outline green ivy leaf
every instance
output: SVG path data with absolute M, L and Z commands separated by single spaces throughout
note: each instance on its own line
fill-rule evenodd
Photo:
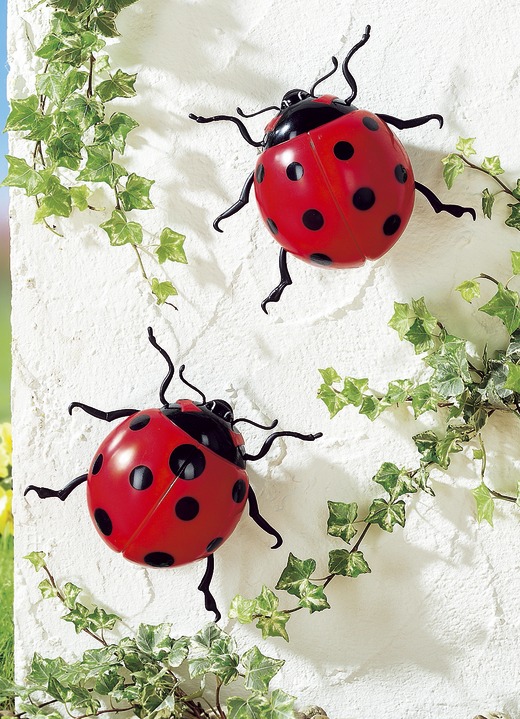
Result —
M 71 199 L 74 206 L 75 206 L 81 211 L 85 211 L 88 207 L 88 199 L 90 195 L 90 189 L 85 185 L 78 185 L 70 188 Z
M 520 310 L 518 306 L 520 298 L 517 292 L 507 289 L 499 282 L 497 292 L 488 303 L 479 308 L 480 310 L 491 316 L 496 316 L 504 323 L 510 335 L 520 327 Z M 520 202 L 518 206 L 520 209 Z
M 119 179 L 127 174 L 127 170 L 123 167 L 113 162 L 113 151 L 109 146 L 96 145 L 86 146 L 87 156 L 87 161 L 84 168 L 79 174 L 77 179 L 81 181 L 104 182 L 114 189 Z
M 74 93 L 65 99 L 62 105 L 62 111 L 68 115 L 69 119 L 75 123 L 83 132 L 94 125 L 101 122 L 104 116 L 104 107 L 102 103 L 94 97 L 88 98 L 78 93 Z
M 348 404 L 346 398 L 337 390 L 336 390 L 327 384 L 322 384 L 318 391 L 317 397 L 323 401 L 329 410 L 330 418 L 332 418 L 342 409 Z
M 289 642 L 289 637 L 286 629 L 286 625 L 290 618 L 290 614 L 282 611 L 274 611 L 268 616 L 263 616 L 259 617 L 255 627 L 261 630 L 263 639 L 280 636 L 286 641 Z
M 117 112 L 112 115 L 107 123 L 98 123 L 95 129 L 94 144 L 109 145 L 121 153 L 125 153 L 126 141 L 128 135 L 131 130 L 139 126 L 139 124 L 129 116 L 121 112 Z
M 58 216 L 69 217 L 72 211 L 72 204 L 70 190 L 64 187 L 57 176 L 52 175 L 47 182 L 45 186 L 45 195 L 40 202 L 34 216 L 34 223 L 40 222 L 45 218 L 51 216 Z
M 455 288 L 461 295 L 464 300 L 469 303 L 475 298 L 480 297 L 480 283 L 475 279 L 464 281 Z
M 141 651 L 152 655 L 157 654 L 161 655 L 164 652 L 163 656 L 166 656 L 171 646 L 171 641 L 170 634 L 171 626 L 168 622 L 157 625 L 140 624 L 135 639 L 136 645 Z
M 284 664 L 284 660 L 279 660 L 263 655 L 255 645 L 241 657 L 241 662 L 245 672 L 244 684 L 247 689 L 257 692 L 267 693 L 270 682 L 279 671 Z
M 1 184 L 3 186 L 18 187 L 24 189 L 28 196 L 34 196 L 42 192 L 45 185 L 46 181 L 40 172 L 34 170 L 24 159 L 9 155 L 6 155 L 9 169 L 8 174 Z
M 58 593 L 57 589 L 51 583 L 49 579 L 43 579 L 38 586 L 39 589 L 44 599 L 56 597 Z
M 422 414 L 428 411 L 437 411 L 438 402 L 440 399 L 432 389 L 429 383 L 423 383 L 412 389 L 412 408 L 416 419 Z
M 402 495 L 416 492 L 417 488 L 406 470 L 398 468 L 395 464 L 388 462 L 384 462 L 379 469 L 373 479 L 373 481 L 381 485 L 388 493 L 392 502 L 398 497 Z
M 120 246 L 126 244 L 141 244 L 143 236 L 142 226 L 138 223 L 134 222 L 128 222 L 125 214 L 119 210 L 113 210 L 110 220 L 100 224 L 100 227 L 105 230 L 109 237 L 110 244 L 114 246 Z
M 514 275 L 516 275 L 520 274 L 520 252 L 518 252 L 511 250 L 511 257 L 512 271 Z
M 412 437 L 413 440 L 421 457 L 421 461 L 425 464 L 434 463 L 438 463 L 437 450 L 437 446 L 439 439 L 433 430 L 427 430 Z
M 39 99 L 35 94 L 20 100 L 11 100 L 11 110 L 7 119 L 4 131 L 11 131 L 32 130 L 38 119 L 42 117 L 39 107 Z
M 68 65 L 54 62 L 50 64 L 45 73 L 37 75 L 36 80 L 36 89 L 39 95 L 47 96 L 55 105 L 59 106 L 64 99 L 76 90 L 83 88 L 88 79 L 88 73 L 77 69 Z
M 255 600 L 256 604 L 256 609 L 258 613 L 267 614 L 273 612 L 277 609 L 279 602 L 278 597 L 267 586 L 263 585 L 260 595 L 257 596 Z
M 505 224 L 510 227 L 520 230 L 520 203 L 518 203 L 513 205 L 509 204 L 508 206 L 511 210 L 510 216 L 505 220 Z
M 492 210 L 495 200 L 495 196 L 489 192 L 489 191 L 486 187 L 482 192 L 482 208 L 484 216 L 491 219 L 492 215 Z
M 392 328 L 398 333 L 400 340 L 404 340 L 408 332 L 416 319 L 415 312 L 409 304 L 404 303 L 394 302 L 394 313 L 388 324 Z
M 116 16 L 123 9 L 137 2 L 137 0 L 104 0 L 103 4 L 106 10 L 115 14 Z
M 230 619 L 236 619 L 239 623 L 246 624 L 252 622 L 257 609 L 257 603 L 256 599 L 247 599 L 240 595 L 236 595 L 233 599 L 231 603 L 228 615 Z
M 492 156 L 490 157 L 485 157 L 482 163 L 481 162 L 481 167 L 484 171 L 493 176 L 497 176 L 505 172 L 504 171 L 500 164 L 500 160 L 498 156 Z
M 476 154 L 473 144 L 476 138 L 465 138 L 459 137 L 456 146 L 456 150 L 457 150 L 467 157 L 472 156 L 470 155 Z
M 117 622 L 121 621 L 121 618 L 115 614 L 111 613 L 107 613 L 104 609 L 97 607 L 89 614 L 90 628 L 91 630 L 96 632 L 102 630 L 112 630 Z
M 259 694 L 254 694 L 248 698 L 236 697 L 228 697 L 226 704 L 228 719 L 263 719 L 269 710 L 269 704 L 266 698 Z
M 413 381 L 409 379 L 404 379 L 402 380 L 396 380 L 389 383 L 386 394 L 383 400 L 386 403 L 390 405 L 399 404 L 405 402 L 408 398 L 413 388 Z
M 385 499 L 379 498 L 373 501 L 369 509 L 368 514 L 364 521 L 371 524 L 376 524 L 386 531 L 393 532 L 394 525 L 398 524 L 404 527 L 405 523 L 405 505 L 404 501 L 400 500 L 396 502 L 387 502 Z
M 51 139 L 47 145 L 47 153 L 52 162 L 59 167 L 65 167 L 74 170 L 78 170 L 82 159 L 81 150 L 83 146 L 79 133 L 66 133 Z
M 384 404 L 375 397 L 370 395 L 364 395 L 361 405 L 358 413 L 366 415 L 373 422 L 385 408 Z
M 69 582 L 64 585 L 62 592 L 64 597 L 64 603 L 67 608 L 72 609 L 74 608 L 77 602 L 77 598 L 82 591 L 82 589 L 74 584 Z
M 454 153 L 452 153 L 441 160 L 443 166 L 443 177 L 448 189 L 452 188 L 455 178 L 459 175 L 463 173 L 465 166 L 461 157 Z
M 361 551 L 350 552 L 344 548 L 337 550 L 333 550 L 329 552 L 329 573 L 337 575 L 348 576 L 354 578 L 364 573 L 370 573 L 371 570 Z
M 129 211 L 133 209 L 137 209 L 144 210 L 153 209 L 154 207 L 149 197 L 150 190 L 155 181 L 137 175 L 133 173 L 128 176 L 125 189 L 119 193 L 120 201 L 124 210 Z
M 317 611 L 322 611 L 330 608 L 323 587 L 314 584 L 308 580 L 304 580 L 300 586 L 300 598 L 298 604 L 298 606 L 309 609 L 311 614 Z
M 290 552 L 287 564 L 278 581 L 275 588 L 287 591 L 287 592 L 300 598 L 303 584 L 310 578 L 316 568 L 316 563 L 314 559 L 301 560 Z
M 101 82 L 96 89 L 96 93 L 103 102 L 107 102 L 117 97 L 126 98 L 133 97 L 136 93 L 134 86 L 138 74 L 128 74 L 118 69 L 114 75 L 108 80 Z
M 38 57 L 48 60 L 54 59 L 57 52 L 62 49 L 65 45 L 61 37 L 54 32 L 51 32 L 46 35 L 43 40 L 41 45 L 35 50 L 34 54 Z
M 472 490 L 472 493 L 476 501 L 477 515 L 477 520 L 480 524 L 484 520 L 488 522 L 493 527 L 494 499 L 487 486 L 482 482 L 478 487 Z
M 348 544 L 358 531 L 354 525 L 357 518 L 358 512 L 358 505 L 355 503 L 348 503 L 328 501 L 329 516 L 327 523 L 327 533 L 331 536 L 340 537 Z
M 155 250 L 159 261 L 161 264 L 168 260 L 175 262 L 186 264 L 187 260 L 184 249 L 185 236 L 167 227 L 162 230 L 159 238 L 160 246 Z
M 420 354 L 434 348 L 436 345 L 431 333 L 426 328 L 422 319 L 416 319 L 406 333 L 405 338 L 414 346 L 415 354 Z
M 504 386 L 507 389 L 512 389 L 515 393 L 520 394 L 520 366 L 511 362 L 507 362 L 508 372 L 506 380 Z
M 54 121 L 52 116 L 46 115 L 39 115 L 36 119 L 34 124 L 30 132 L 24 136 L 24 140 L 39 141 L 47 142 L 53 133 L 53 125 Z
M 466 352 L 466 344 L 464 340 L 447 334 L 439 350 L 427 358 L 427 364 L 433 368 L 434 372 L 430 380 L 431 387 L 439 396 L 445 399 L 460 395 L 464 389 L 465 385 L 472 383 Z
M 92 29 L 105 37 L 116 37 L 120 35 L 119 31 L 117 29 L 115 22 L 116 15 L 112 12 L 99 12 L 94 18 L 92 22 Z
M 319 371 L 322 376 L 323 380 L 326 385 L 330 386 L 335 383 L 341 381 L 341 378 L 334 368 L 330 367 L 325 369 L 319 369 Z
M 520 179 L 518 179 L 517 182 L 516 187 L 512 189 L 512 193 L 514 197 L 518 200 L 520 200 Z
M 295 697 L 287 694 L 280 689 L 275 689 L 269 698 L 269 710 L 266 715 L 266 719 L 295 719 L 294 707 Z
M 157 278 L 152 278 L 151 283 L 151 291 L 156 297 L 158 305 L 164 304 L 168 299 L 169 297 L 177 295 L 178 293 L 177 289 L 173 286 L 171 282 L 167 281 L 160 282 Z

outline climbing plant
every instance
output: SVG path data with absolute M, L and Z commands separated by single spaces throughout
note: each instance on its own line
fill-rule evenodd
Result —
M 98 211 L 106 219 L 99 225 L 113 246 L 128 245 L 135 253 L 140 270 L 158 304 L 167 303 L 178 291 L 170 280 L 153 276 L 146 267 L 152 260 L 161 265 L 167 261 L 185 263 L 184 236 L 167 226 L 156 236 L 147 232 L 134 213 L 154 208 L 150 195 L 154 181 L 132 171 L 125 163 L 128 136 L 139 124 L 126 112 L 110 110 L 110 103 L 116 99 L 120 103 L 135 96 L 137 75 L 112 66 L 107 44 L 119 36 L 116 23 L 119 12 L 138 0 L 41 0 L 32 10 L 45 3 L 52 11 L 48 31 L 33 52 L 40 69 L 35 78 L 35 92 L 27 97 L 12 99 L 5 130 L 21 133 L 28 147 L 26 156 L 7 155 L 9 171 L 2 184 L 21 189 L 36 202 L 34 223 L 42 223 L 51 231 L 61 236 L 56 219 L 69 217 L 74 211 Z M 93 191 L 104 186 L 103 209 L 92 198 Z

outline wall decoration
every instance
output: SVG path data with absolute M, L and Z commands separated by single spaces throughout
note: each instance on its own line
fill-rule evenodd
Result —
M 273 549 L 281 545 L 282 537 L 260 514 L 255 493 L 248 480 L 245 463 L 263 458 L 278 437 L 293 437 L 306 441 L 318 439 L 323 433 L 303 434 L 291 431 L 278 431 L 268 436 L 258 454 L 246 453 L 242 434 L 234 428 L 242 422 L 267 430 L 274 429 L 277 421 L 266 427 L 246 418 L 234 418 L 232 407 L 222 399 L 207 401 L 203 393 L 184 378 L 184 364 L 178 370 L 182 382 L 200 395 L 202 401 L 197 403 L 184 399 L 169 404 L 165 394 L 174 376 L 174 366 L 167 352 L 158 345 L 152 330 L 148 328 L 148 339 L 167 361 L 168 372 L 161 385 L 159 394 L 161 409 L 123 409 L 105 412 L 79 402 L 73 402 L 68 409 L 79 408 L 94 417 L 109 422 L 126 417 L 106 438 L 95 453 L 88 473 L 80 475 L 60 490 L 31 485 L 26 488 L 25 495 L 34 490 L 41 499 L 55 497 L 64 502 L 75 488 L 86 482 L 89 511 L 98 532 L 111 549 L 122 553 L 126 559 L 150 567 L 171 567 L 206 558 L 206 571 L 198 588 L 204 593 L 206 610 L 215 612 L 216 622 L 222 617 L 209 588 L 214 570 L 214 553 L 232 534 L 247 504 L 251 518 L 276 540 Z
M 443 118 L 437 114 L 404 120 L 382 113 L 375 114 L 359 109 L 352 104 L 357 95 L 357 84 L 349 68 L 351 58 L 369 39 L 371 26 L 367 26 L 363 37 L 348 53 L 342 65 L 342 72 L 352 92 L 345 101 L 331 95 L 315 95 L 316 86 L 337 71 L 338 61 L 333 57 L 333 69 L 314 83 L 309 92 L 299 89 L 291 90 L 284 95 L 280 107 L 270 106 L 250 115 L 236 108 L 241 118 L 273 110 L 279 113 L 266 126 L 264 139 L 254 142 L 240 118 L 226 115 L 206 117 L 189 114 L 198 123 L 221 121 L 233 122 L 249 145 L 262 149 L 253 172 L 247 178 L 238 201 L 218 216 L 212 225 L 220 233 L 222 220 L 235 214 L 247 204 L 253 185 L 260 213 L 272 236 L 282 245 L 279 261 L 281 279 L 279 284 L 261 304 L 267 314 L 266 304 L 279 301 L 285 288 L 292 283 L 287 266 L 287 251 L 308 263 L 324 267 L 349 268 L 361 266 L 366 259 L 375 260 L 387 252 L 403 233 L 413 210 L 415 190 L 423 194 L 436 212 L 446 212 L 458 218 L 466 213 L 477 219 L 473 208 L 445 204 L 426 186 L 415 180 L 408 154 L 389 126 L 399 129 L 414 128 L 436 119 L 442 128 Z

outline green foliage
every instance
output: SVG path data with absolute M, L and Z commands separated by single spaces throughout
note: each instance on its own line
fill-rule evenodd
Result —
M 27 557 L 37 571 L 43 571 L 46 576 L 39 586 L 44 598 L 57 598 L 67 611 L 62 619 L 73 622 L 77 632 L 85 632 L 100 646 L 85 651 L 80 659 L 69 663 L 60 657 L 47 658 L 35 653 L 24 685 L 19 685 L 4 674 L 0 679 L 0 701 L 6 710 L 3 715 L 26 719 L 58 719 L 63 713 L 73 717 L 102 715 L 108 712 L 128 716 L 128 711 L 140 719 L 209 719 L 214 716 L 224 719 L 231 717 L 255 719 L 293 719 L 295 699 L 280 689 L 270 690 L 270 683 L 284 664 L 283 660 L 265 656 L 256 645 L 239 654 L 234 638 L 214 624 L 209 624 L 192 636 L 173 637 L 170 624 L 151 625 L 141 624 L 134 636 L 117 637 L 119 618 L 99 607 L 88 607 L 78 601 L 83 590 L 70 582 L 60 587 L 50 572 L 44 552 L 33 552 Z M 220 691 L 224 685 L 232 685 L 225 703 L 221 702 Z M 18 699 L 17 714 L 13 707 L 13 698 Z M 113 633 L 109 640 L 106 632 Z
M 130 245 L 137 254 L 141 272 L 158 304 L 163 304 L 178 291 L 170 281 L 149 277 L 142 258 L 149 258 L 160 264 L 167 262 L 187 263 L 183 248 L 184 236 L 168 228 L 161 230 L 158 241 L 143 244 L 143 225 L 130 213 L 154 209 L 150 193 L 154 181 L 131 172 L 125 165 L 124 156 L 128 134 L 139 124 L 125 112 L 110 113 L 109 103 L 116 99 L 120 102 L 136 96 L 136 75 L 111 67 L 109 55 L 100 52 L 106 47 L 106 39 L 120 36 L 117 27 L 118 12 L 138 0 L 45 0 L 53 11 L 48 32 L 34 53 L 43 63 L 36 77 L 36 94 L 11 100 L 11 109 L 4 130 L 20 133 L 31 145 L 31 158 L 7 156 L 9 171 L 2 184 L 19 188 L 36 201 L 34 223 L 41 223 L 57 234 L 55 218 L 67 218 L 75 211 L 97 210 L 89 202 L 90 195 L 99 187 L 104 187 L 110 218 L 100 224 L 113 246 Z

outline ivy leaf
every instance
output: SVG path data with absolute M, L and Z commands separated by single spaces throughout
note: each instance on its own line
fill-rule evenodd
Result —
M 18 187 L 24 189 L 28 196 L 33 196 L 38 194 L 43 191 L 46 181 L 42 175 L 31 167 L 28 164 L 24 159 L 9 155 L 5 155 L 9 167 L 8 174 L 1 184 L 3 186 Z
M 371 570 L 361 551 L 350 552 L 344 548 L 337 550 L 333 550 L 329 552 L 329 573 L 337 575 L 348 576 L 354 578 L 364 573 L 370 573 Z
M 39 99 L 35 94 L 20 100 L 11 100 L 11 110 L 7 119 L 4 131 L 12 131 L 31 130 L 35 125 L 41 114 L 39 107 Z
M 138 74 L 128 74 L 118 69 L 114 75 L 108 80 L 101 82 L 96 89 L 96 93 L 103 102 L 107 102 L 117 97 L 128 98 L 134 96 L 136 93 L 134 86 Z
M 112 115 L 107 123 L 98 123 L 95 129 L 94 144 L 108 144 L 119 152 L 124 153 L 126 145 L 126 140 L 128 135 L 131 130 L 139 126 L 139 123 L 126 114 L 121 112 L 117 112 Z
M 442 439 L 438 441 L 436 448 L 437 459 L 437 463 L 441 468 L 446 469 L 450 466 L 450 454 L 462 451 L 462 441 L 469 441 L 469 434 L 465 435 L 461 432 L 455 431 L 455 428 L 450 428 Z
M 38 586 L 38 587 L 44 599 L 56 597 L 58 593 L 57 589 L 51 583 L 49 579 L 43 579 Z
M 77 598 L 82 591 L 82 589 L 72 583 L 68 582 L 63 587 L 64 604 L 67 608 L 72 609 L 75 607 Z
M 125 214 L 119 210 L 113 210 L 110 220 L 100 224 L 100 227 L 105 230 L 109 237 L 110 244 L 114 246 L 120 246 L 126 244 L 141 244 L 143 236 L 142 226 L 138 223 L 134 222 L 128 222 Z
M 88 207 L 88 199 L 90 195 L 90 189 L 85 185 L 78 185 L 70 188 L 70 192 L 73 205 L 77 207 L 81 211 L 85 211 Z
M 323 380 L 326 385 L 330 386 L 335 383 L 341 381 L 341 378 L 334 368 L 330 367 L 325 369 L 319 369 L 319 371 L 322 376 Z
M 504 386 L 507 389 L 512 389 L 515 393 L 520 394 L 520 366 L 511 362 L 507 362 L 508 372 L 506 380 Z
M 441 160 L 443 166 L 443 177 L 448 189 L 452 188 L 455 178 L 463 172 L 465 167 L 464 163 L 461 157 L 454 153 L 452 153 Z
M 269 698 L 269 711 L 266 715 L 266 719 L 294 719 L 294 708 L 295 697 L 287 694 L 280 689 L 275 689 Z
M 371 524 L 376 524 L 386 531 L 393 532 L 393 528 L 396 523 L 405 527 L 405 505 L 404 501 L 400 500 L 396 502 L 387 502 L 385 499 L 379 498 L 373 501 L 369 509 L 368 514 L 364 521 Z
M 269 704 L 266 698 L 260 694 L 254 694 L 248 698 L 236 697 L 228 697 L 226 704 L 228 719 L 260 719 L 266 716 L 269 709 Z
M 344 385 L 342 390 L 342 394 L 346 399 L 348 403 L 357 407 L 361 406 L 363 399 L 363 393 L 368 387 L 368 379 L 364 378 L 360 378 L 346 377 L 344 380 Z
M 86 146 L 87 156 L 87 161 L 85 167 L 79 174 L 77 179 L 81 181 L 104 182 L 114 189 L 119 179 L 127 174 L 127 170 L 123 167 L 113 162 L 113 151 L 109 146 L 96 145 Z
M 62 111 L 83 131 L 102 121 L 104 116 L 104 107 L 102 103 L 94 97 L 88 98 L 78 93 L 74 93 L 65 99 L 62 105 Z
M 421 462 L 425 464 L 434 463 L 438 463 L 437 450 L 437 446 L 439 439 L 433 430 L 427 430 L 412 437 L 413 440 L 421 457 Z
M 236 619 L 239 623 L 246 624 L 252 622 L 257 609 L 257 603 L 256 599 L 247 599 L 241 595 L 236 595 L 232 600 L 228 614 L 229 618 Z
M 410 329 L 416 318 L 415 313 L 410 305 L 405 303 L 394 302 L 394 313 L 388 324 L 392 328 L 397 331 L 400 340 L 403 340 Z
M 45 558 L 47 553 L 40 551 L 33 551 L 27 555 L 22 558 L 27 560 L 32 564 L 36 571 L 38 571 L 43 568 L 46 564 Z
M 413 381 L 409 379 L 402 380 L 396 380 L 389 383 L 386 394 L 383 400 L 386 403 L 390 405 L 403 403 L 408 399 L 413 387 Z
M 456 149 L 467 157 L 477 153 L 476 152 L 473 147 L 473 144 L 476 138 L 465 138 L 459 137 L 456 145 Z
M 328 501 L 329 516 L 327 523 L 327 533 L 331 536 L 340 537 L 348 544 L 358 531 L 354 525 L 357 518 L 358 512 L 358 505 L 354 502 L 348 504 L 341 502 Z
M 518 203 L 513 205 L 509 204 L 508 206 L 512 209 L 510 215 L 505 221 L 506 225 L 515 229 L 520 229 L 520 203 Z
M 55 32 L 51 32 L 46 35 L 43 40 L 41 45 L 35 50 L 34 54 L 38 57 L 49 60 L 53 59 L 58 51 L 64 47 L 64 43 L 61 37 Z
M 455 288 L 460 293 L 462 297 L 466 302 L 471 303 L 472 299 L 480 297 L 480 283 L 475 279 L 464 281 Z
M 80 603 L 76 603 L 68 613 L 61 618 L 74 624 L 76 633 L 78 634 L 82 631 L 88 628 L 89 623 L 88 616 L 89 612 L 88 608 Z
M 162 231 L 159 238 L 160 246 L 155 250 L 159 261 L 161 264 L 168 260 L 185 264 L 187 264 L 187 259 L 183 247 L 185 239 L 185 235 L 178 233 L 167 227 L 165 227 Z
M 348 404 L 346 398 L 338 391 L 327 384 L 322 384 L 318 391 L 317 397 L 323 401 L 329 410 L 330 418 L 332 418 L 342 409 Z
M 424 297 L 412 300 L 412 307 L 416 317 L 421 320 L 426 331 L 432 335 L 438 330 L 438 321 L 436 317 L 432 315 L 426 305 Z
M 304 584 L 310 577 L 316 568 L 316 563 L 314 559 L 300 560 L 290 552 L 287 564 L 278 581 L 275 588 L 287 591 L 290 594 L 300 597 L 302 588 Z
M 516 275 L 520 274 L 520 252 L 512 251 L 511 249 L 511 256 L 512 270 L 514 275 Z
M 116 15 L 112 12 L 98 12 L 92 22 L 92 28 L 104 37 L 116 37 L 120 35 L 119 31 L 117 29 L 115 22 Z
M 464 389 L 465 385 L 471 383 L 472 379 L 470 374 L 466 351 L 466 343 L 462 339 L 447 335 L 438 351 L 427 358 L 427 364 L 435 370 L 429 383 L 433 390 L 441 397 L 445 399 L 460 395 Z
M 414 347 L 415 353 L 418 354 L 425 352 L 435 347 L 435 342 L 430 332 L 426 328 L 423 320 L 417 318 L 413 323 L 408 331 L 406 332 L 405 337 Z
M 97 606 L 89 615 L 90 624 L 89 628 L 94 631 L 105 630 L 112 630 L 117 622 L 121 621 L 121 618 L 115 614 L 106 612 L 105 610 Z
M 373 422 L 385 408 L 384 404 L 375 397 L 370 395 L 364 395 L 361 405 L 358 413 L 366 415 Z
M 104 0 L 103 5 L 107 11 L 112 12 L 116 15 L 123 9 L 137 2 L 137 0 Z
M 504 173 L 504 171 L 500 164 L 500 160 L 498 156 L 493 156 L 489 157 L 485 157 L 482 163 L 481 162 L 481 167 L 484 171 L 493 176 L 497 176 L 500 174 Z
M 482 192 L 482 208 L 484 216 L 491 219 L 492 215 L 492 210 L 495 200 L 495 196 L 489 192 L 489 191 L 486 187 Z
M 491 316 L 496 316 L 504 323 L 510 335 L 520 327 L 520 310 L 518 306 L 520 298 L 517 292 L 507 289 L 499 282 L 497 293 L 492 297 L 490 301 L 481 307 L 480 310 Z M 520 202 L 518 206 L 520 210 Z
M 171 645 L 170 631 L 172 626 L 168 623 L 164 623 L 157 625 L 140 624 L 135 639 L 136 645 L 141 651 L 152 655 L 156 653 L 161 653 L 161 650 L 167 653 Z
M 300 586 L 300 598 L 298 604 L 298 606 L 309 609 L 311 614 L 317 611 L 321 611 L 330 608 L 323 587 L 314 584 L 308 580 L 305 580 Z
M 35 223 L 41 222 L 44 218 L 51 216 L 58 216 L 69 217 L 72 211 L 72 204 L 70 190 L 64 187 L 57 176 L 52 175 L 46 184 L 45 189 L 45 195 L 39 204 L 34 216 Z
M 171 282 L 167 281 L 160 282 L 157 278 L 152 278 L 151 283 L 151 291 L 156 297 L 158 305 L 162 305 L 167 301 L 169 297 L 177 295 L 178 293 L 177 289 L 173 286 Z
M 244 684 L 247 689 L 257 692 L 267 693 L 269 687 L 269 683 L 285 663 L 285 661 L 276 659 L 263 655 L 255 645 L 241 657 L 241 662 L 245 672 Z
M 484 520 L 488 522 L 493 527 L 494 499 L 487 486 L 482 482 L 478 487 L 472 490 L 472 493 L 476 501 L 477 515 L 477 520 L 480 524 Z
M 388 462 L 384 462 L 381 466 L 372 480 L 381 485 L 388 493 L 392 502 L 398 497 L 402 495 L 416 492 L 417 488 L 405 469 L 399 469 L 395 464 Z
M 153 209 L 154 207 L 149 197 L 150 190 L 155 181 L 137 175 L 133 173 L 128 176 L 125 189 L 119 193 L 120 201 L 124 210 L 129 211 L 133 209 L 137 209 L 144 210 Z
M 59 106 L 64 99 L 74 91 L 83 87 L 88 79 L 88 73 L 69 66 L 64 64 L 53 62 L 49 66 L 46 72 L 36 76 L 36 88 L 38 95 L 43 95 L 49 98 L 55 105 Z
M 433 391 L 429 383 L 423 383 L 412 389 L 412 408 L 416 419 L 422 414 L 428 411 L 437 411 L 438 402 L 440 398 Z
M 74 170 L 78 169 L 82 159 L 81 150 L 83 146 L 79 133 L 65 133 L 53 138 L 47 144 L 47 153 L 52 162 L 59 167 L 65 167 Z
M 36 117 L 35 122 L 29 133 L 24 136 L 24 140 L 41 141 L 47 142 L 53 133 L 53 125 L 54 121 L 52 116 L 48 115 L 40 115 Z
M 520 179 L 518 179 L 517 182 L 516 187 L 512 189 L 512 193 L 514 197 L 518 200 L 520 200 Z
M 86 63 L 92 53 L 102 48 L 107 43 L 94 33 L 82 28 L 78 34 L 59 38 L 60 42 L 52 56 L 52 60 L 73 66 L 78 67 Z
M 276 610 L 278 606 L 279 602 L 278 598 L 269 588 L 264 585 L 262 588 L 260 595 L 257 596 L 255 600 L 256 604 L 256 608 L 258 612 L 263 614 L 270 613 Z
M 285 627 L 290 618 L 290 613 L 279 611 L 274 611 L 268 616 L 259 617 L 255 627 L 261 630 L 263 639 L 280 636 L 286 641 L 289 642 L 289 637 Z

